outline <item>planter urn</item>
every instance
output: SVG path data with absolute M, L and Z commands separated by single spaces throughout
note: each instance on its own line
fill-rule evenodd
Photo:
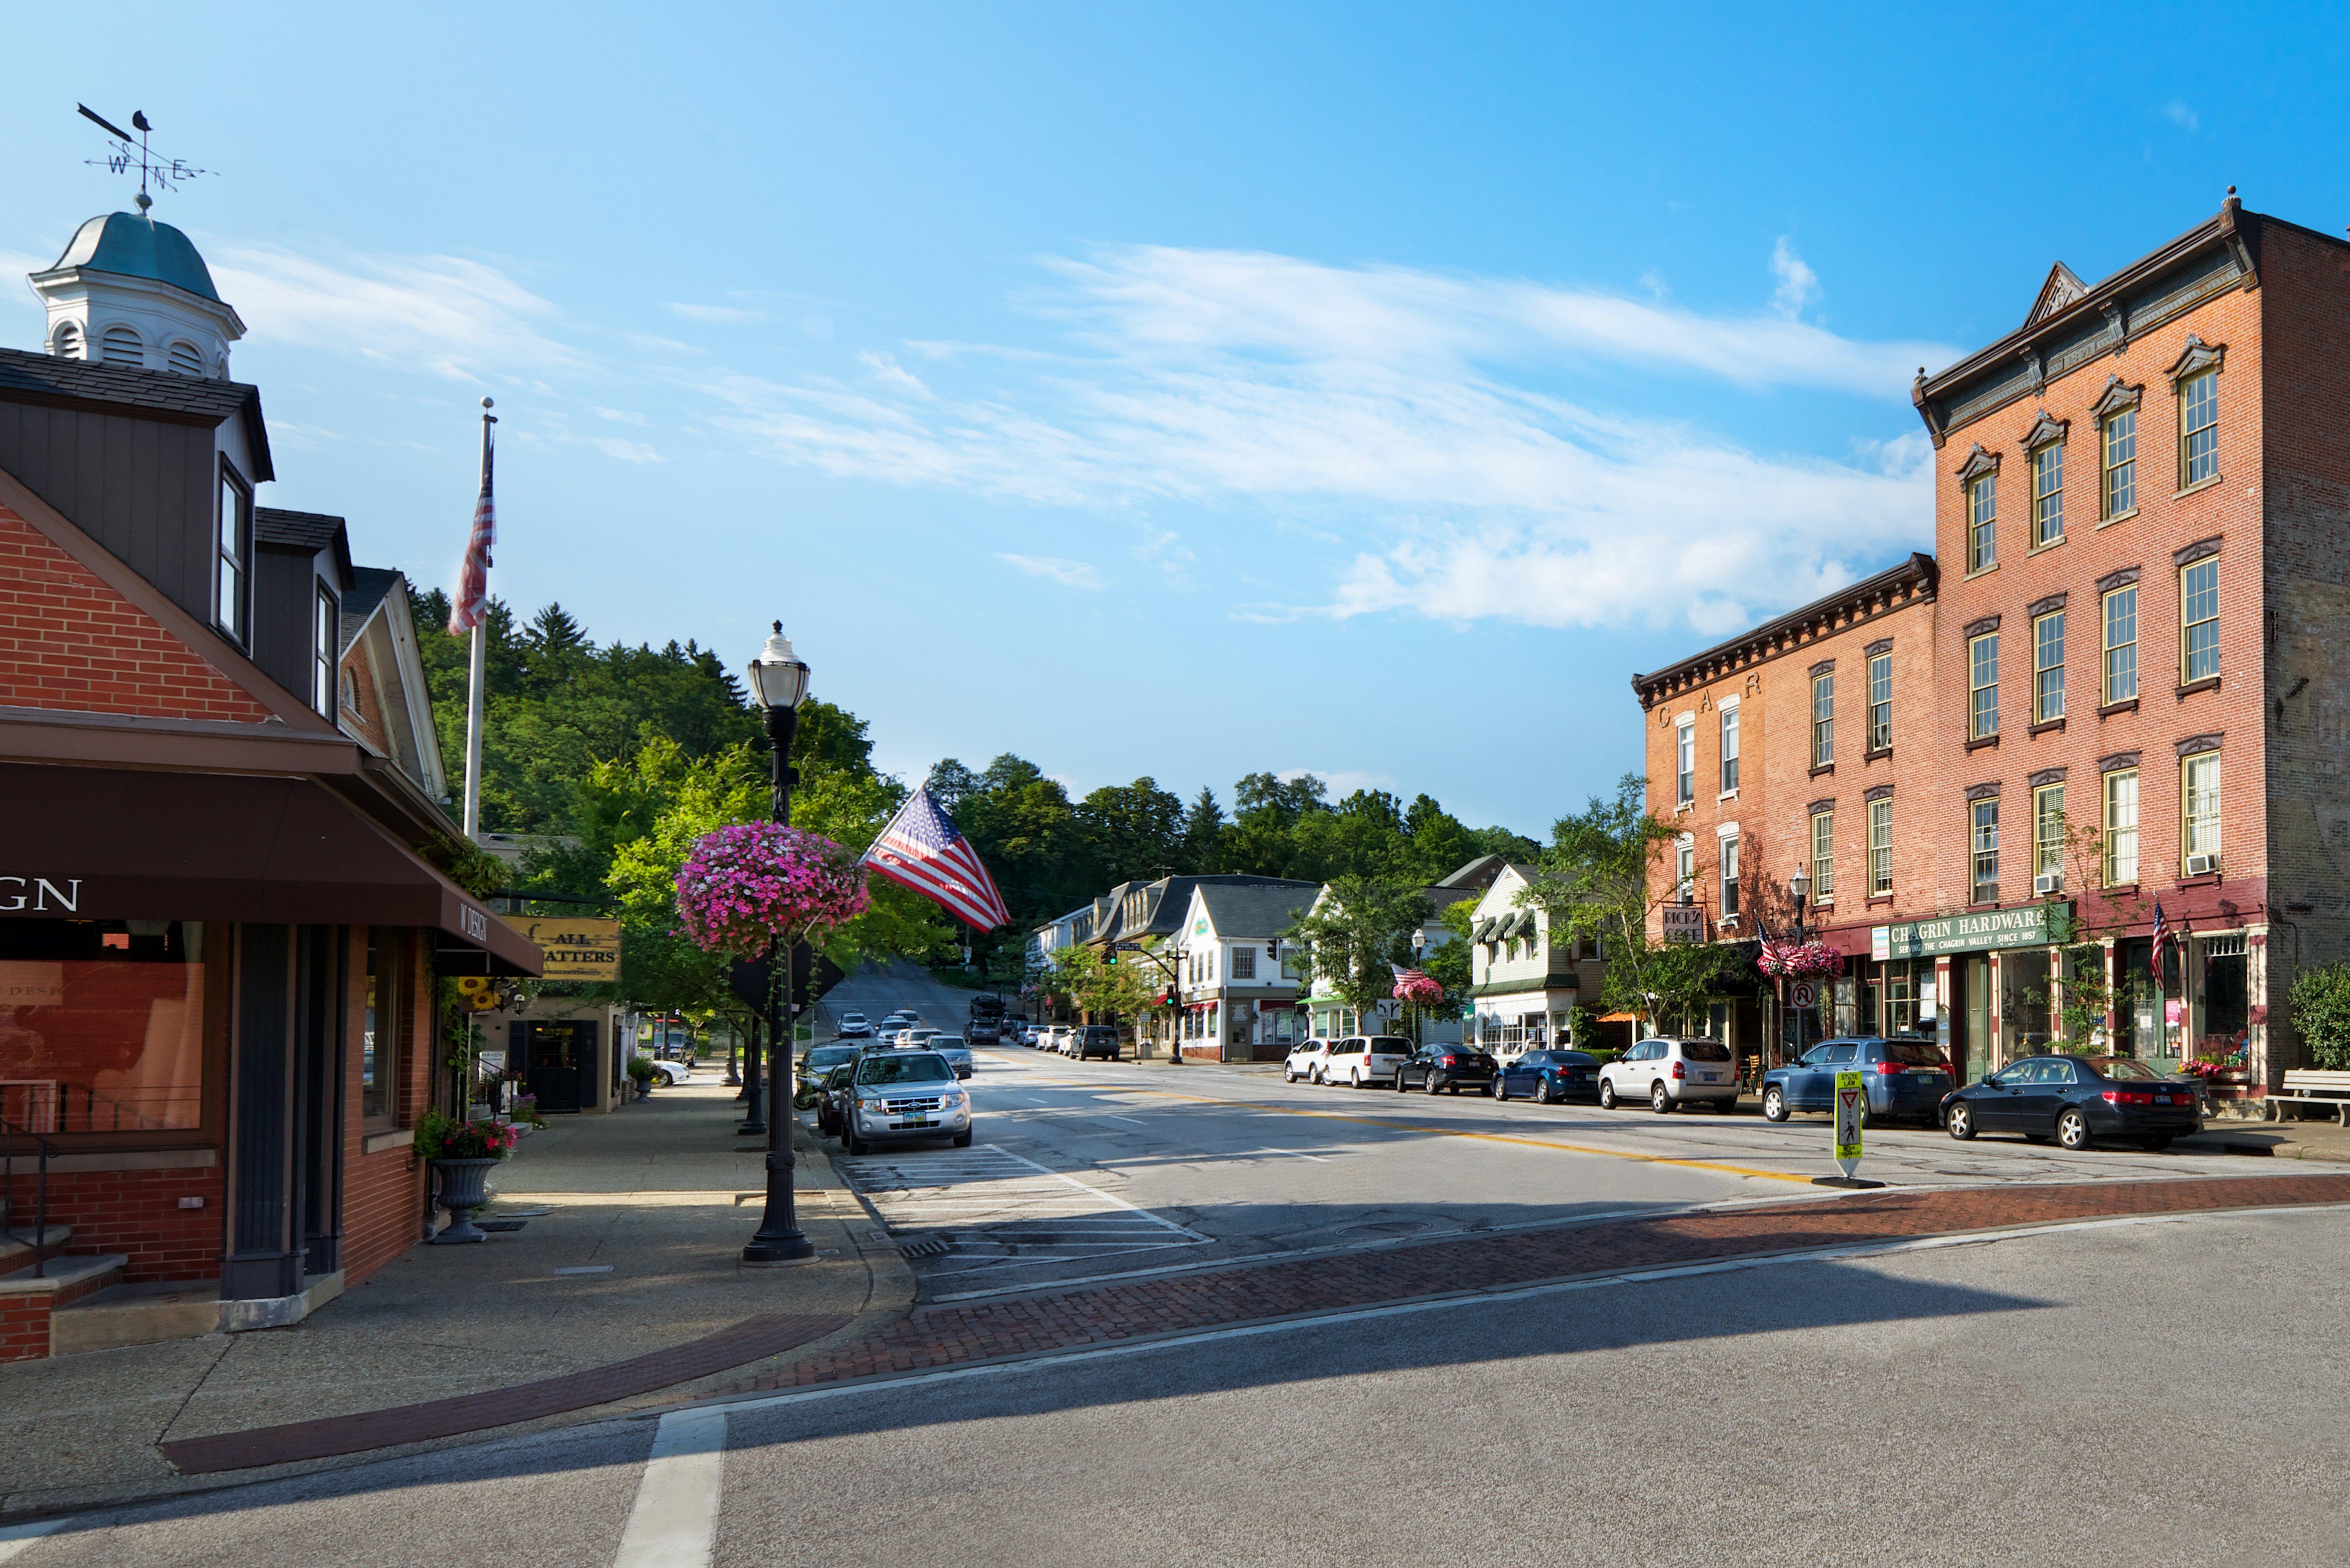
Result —
M 472 1222 L 472 1212 L 486 1201 L 486 1180 L 489 1170 L 502 1162 L 496 1158 L 442 1158 L 429 1162 L 440 1178 L 436 1201 L 450 1214 L 450 1223 L 431 1240 L 433 1244 L 463 1244 L 487 1241 L 487 1234 Z

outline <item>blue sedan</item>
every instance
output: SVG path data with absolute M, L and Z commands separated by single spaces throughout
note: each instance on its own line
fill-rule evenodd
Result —
M 1840 1072 L 1857 1072 L 1863 1076 L 1865 1119 L 1887 1120 L 1906 1116 L 1930 1126 L 1937 1120 L 1943 1097 L 1954 1085 L 1949 1063 L 1934 1042 L 1921 1039 L 1849 1037 L 1825 1042 L 1808 1050 L 1800 1060 L 1769 1070 L 1762 1083 L 1762 1113 L 1767 1121 L 1783 1122 L 1795 1112 L 1831 1112 L 1835 1106 L 1835 1079 Z
M 1506 1100 L 1522 1094 L 1544 1105 L 1568 1099 L 1596 1099 L 1597 1058 L 1579 1051 L 1558 1049 L 1532 1050 L 1502 1067 L 1492 1077 L 1488 1090 L 1495 1099 Z

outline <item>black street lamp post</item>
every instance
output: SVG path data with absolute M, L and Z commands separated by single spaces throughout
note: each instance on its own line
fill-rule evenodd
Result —
M 1799 867 L 1789 878 L 1788 887 L 1794 904 L 1794 943 L 1799 948 L 1806 943 L 1804 917 L 1811 881 L 1808 872 Z M 1803 1048 L 1803 1010 L 1794 1011 L 1795 1035 L 1794 1056 L 1800 1057 Z
M 766 1192 L 762 1224 L 741 1255 L 745 1263 L 779 1263 L 813 1257 L 815 1247 L 796 1224 L 795 1193 L 795 1160 L 793 1146 L 793 1003 L 795 945 L 779 941 L 770 951 L 769 1039 L 773 1058 L 766 1075 Z M 786 761 L 796 726 L 797 709 L 806 695 L 809 668 L 795 657 L 778 620 L 761 654 L 748 667 L 750 691 L 762 708 L 771 751 L 773 821 L 788 826 L 790 789 L 797 775 Z M 757 1052 L 748 1053 L 753 1072 L 758 1067 Z

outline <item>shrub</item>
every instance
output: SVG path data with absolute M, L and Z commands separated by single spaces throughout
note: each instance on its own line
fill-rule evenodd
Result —
M 2293 1026 L 2306 1043 L 2314 1066 L 2333 1070 L 2350 1070 L 2350 964 L 2338 963 L 2304 969 L 2296 977 L 2290 990 L 2290 1006 Z

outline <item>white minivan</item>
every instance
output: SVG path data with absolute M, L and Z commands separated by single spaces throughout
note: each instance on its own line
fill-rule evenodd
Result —
M 1652 1110 L 1661 1115 L 1689 1104 L 1707 1104 L 1722 1112 L 1734 1111 L 1739 1092 L 1737 1064 L 1728 1045 L 1710 1038 L 1658 1037 L 1638 1042 L 1623 1055 L 1601 1067 L 1597 1080 L 1600 1107 L 1610 1110 L 1625 1101 L 1647 1101 Z

